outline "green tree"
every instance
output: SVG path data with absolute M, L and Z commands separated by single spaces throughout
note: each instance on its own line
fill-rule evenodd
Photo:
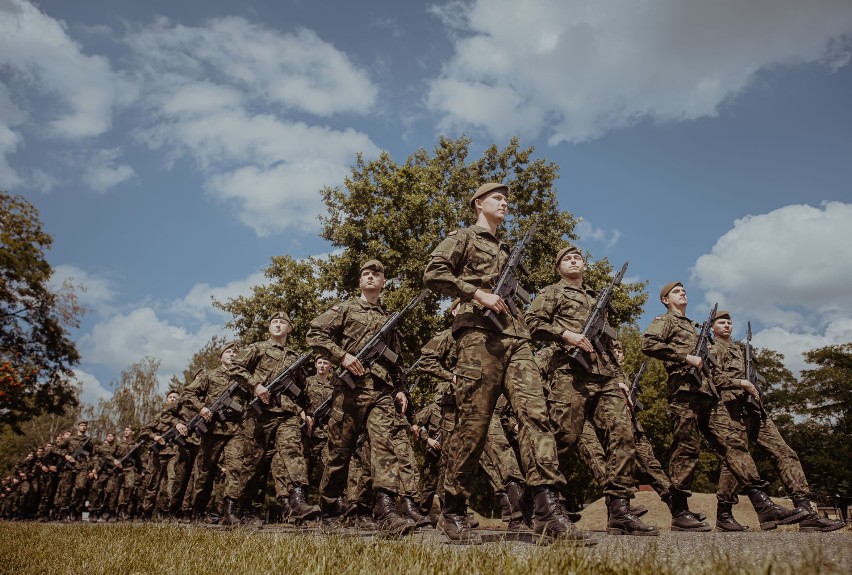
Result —
M 69 379 L 72 375 L 71 367 L 79 362 L 79 354 L 66 329 L 78 327 L 83 310 L 76 298 L 73 286 L 67 282 L 60 289 L 51 289 L 49 283 L 53 272 L 44 254 L 53 243 L 52 237 L 43 231 L 37 209 L 23 198 L 0 191 L 0 427 L 9 426 L 18 432 L 22 423 L 43 412 L 61 414 L 67 407 L 76 405 L 77 396 Z
M 170 378 L 170 389 L 180 390 L 181 391 L 194 380 L 199 372 L 217 368 L 221 363 L 219 356 L 219 351 L 227 340 L 223 337 L 217 336 L 213 336 L 201 349 L 194 354 L 186 368 L 183 371 L 181 379 L 174 375 Z
M 92 408 L 88 415 L 92 421 L 89 432 L 94 436 L 101 437 L 111 431 L 120 436 L 120 430 L 129 425 L 138 431 L 140 427 L 149 421 L 161 411 L 166 400 L 159 390 L 159 382 L 156 375 L 161 361 L 151 357 L 145 357 L 122 371 L 118 380 L 110 385 L 116 389 L 114 395 L 108 400 L 99 400 L 97 407 Z

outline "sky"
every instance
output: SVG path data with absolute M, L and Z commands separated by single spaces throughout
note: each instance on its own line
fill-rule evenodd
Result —
M 808 368 L 800 354 L 815 347 L 852 341 L 852 15 L 849 0 L 621 0 L 319 1 L 123 0 L 50 1 L 0 0 L 0 188 L 35 203 L 55 244 L 48 255 L 56 286 L 68 278 L 86 287 L 80 298 L 88 311 L 73 335 L 83 358 L 77 372 L 87 404 L 110 397 L 122 369 L 148 355 L 159 359 L 162 388 L 213 335 L 226 336 L 226 316 L 210 303 L 250 293 L 272 256 L 286 254 L 299 258 L 331 250 L 319 237 L 320 187 L 341 185 L 359 153 L 369 160 L 385 150 L 399 163 L 420 147 L 432 151 L 440 136 L 471 136 L 474 156 L 493 144 L 504 147 L 513 135 L 561 168 L 555 189 L 561 206 L 579 218 L 579 246 L 618 265 L 629 259 L 628 279 L 650 281 L 641 330 L 664 309 L 656 298 L 662 284 L 682 280 L 691 299 L 687 315 L 702 322 L 715 302 L 734 313 L 735 337 L 743 337 L 746 319 L 752 322 L 755 345 L 781 351 L 793 372 Z

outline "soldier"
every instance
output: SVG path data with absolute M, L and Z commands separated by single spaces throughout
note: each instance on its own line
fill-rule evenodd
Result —
M 286 394 L 281 394 L 280 407 L 270 402 L 270 395 L 266 386 L 277 376 L 283 372 L 298 358 L 298 354 L 286 345 L 288 335 L 293 329 L 288 313 L 279 311 L 269 317 L 269 339 L 247 346 L 233 359 L 227 373 L 254 397 L 258 397 L 264 406 L 261 415 L 253 409 L 246 409 L 243 421 L 243 460 L 238 472 L 229 468 L 229 481 L 238 478 L 241 492 L 248 495 L 260 480 L 260 472 L 264 467 L 263 461 L 268 453 L 272 453 L 271 470 L 278 500 L 289 507 L 291 519 L 300 522 L 316 518 L 320 512 L 318 506 L 307 504 L 305 490 L 309 482 L 301 438 L 301 422 L 309 420 L 302 406 L 298 406 Z M 234 524 L 240 520 L 233 513 L 236 502 L 233 488 L 226 487 L 222 523 Z M 304 389 L 304 374 L 300 370 L 296 375 Z
M 200 518 L 206 512 L 219 464 L 228 469 L 235 469 L 242 465 L 243 447 L 240 432 L 242 413 L 227 408 L 223 413 L 223 418 L 213 419 L 213 414 L 207 407 L 229 388 L 231 381 L 228 371 L 239 350 L 236 342 L 225 342 L 219 353 L 220 365 L 213 369 L 201 372 L 184 391 L 181 398 L 184 408 L 193 415 L 197 413 L 209 424 L 207 433 L 202 434 L 194 471 L 195 478 L 190 498 L 192 520 Z M 231 489 L 226 496 L 235 500 L 241 495 L 235 483 L 231 483 Z
M 182 422 L 179 416 L 180 406 L 178 401 L 180 396 L 176 390 L 170 390 L 167 394 L 164 409 L 152 420 L 144 425 L 140 434 L 140 438 L 153 440 L 160 447 L 150 450 L 145 471 L 144 496 L 141 507 L 142 519 L 146 521 L 153 518 L 155 507 L 158 507 L 162 516 L 168 515 L 168 466 L 171 459 L 175 457 L 177 451 L 173 445 L 167 445 L 162 435 L 171 428 Z
M 129 510 L 130 498 L 137 478 L 141 447 L 137 448 L 135 453 L 122 465 L 121 460 L 137 446 L 134 437 L 134 427 L 125 425 L 122 432 L 123 438 L 117 442 L 112 463 L 110 480 L 107 484 L 107 498 L 110 502 L 111 507 L 118 510 L 118 518 L 126 521 L 129 517 Z
M 49 520 L 51 512 L 54 510 L 53 503 L 58 482 L 58 466 L 60 457 L 52 442 L 45 443 L 42 473 L 42 487 L 40 499 L 38 506 L 38 517 L 40 522 L 45 522 Z
M 538 370 L 534 360 L 529 331 L 522 314 L 514 316 L 503 299 L 490 291 L 508 260 L 509 248 L 495 236 L 508 211 L 508 186 L 498 183 L 488 183 L 477 189 L 469 202 L 477 217 L 476 225 L 450 232 L 432 253 L 424 272 L 424 284 L 433 290 L 462 300 L 451 329 L 458 347 L 458 359 L 455 370 L 456 382 L 457 425 L 447 447 L 448 459 L 443 510 L 439 526 L 449 539 L 476 543 L 482 538 L 470 528 L 465 511 L 475 472 L 486 441 L 489 426 L 498 397 L 504 392 L 518 415 L 522 465 L 526 473 L 526 483 L 535 491 L 533 527 L 537 533 L 545 532 L 561 538 L 592 542 L 570 522 L 558 502 L 556 487 L 566 482 L 559 471 L 556 444 L 550 428 Z M 482 314 L 487 309 L 493 311 L 505 327 L 500 331 Z
M 113 510 L 110 505 L 106 488 L 111 475 L 111 470 L 114 465 L 115 455 L 117 446 L 115 434 L 109 431 L 106 435 L 106 440 L 96 447 L 91 458 L 90 473 L 93 478 L 91 489 L 89 515 L 89 522 L 97 522 L 102 516 L 105 521 L 112 514 Z M 105 513 L 101 514 L 105 507 Z
M 602 353 L 598 352 L 592 342 L 581 332 L 596 303 L 598 294 L 584 285 L 585 262 L 578 248 L 569 244 L 558 252 L 554 263 L 561 280 L 542 289 L 530 307 L 527 319 L 533 338 L 539 341 L 558 343 L 551 361 L 550 389 L 547 400 L 562 465 L 566 465 L 570 454 L 576 448 L 586 420 L 590 422 L 609 440 L 606 446 L 607 459 L 603 488 L 608 504 L 607 531 L 612 534 L 657 536 L 659 532 L 655 527 L 647 525 L 631 512 L 629 503 L 635 488 L 634 474 L 635 450 L 632 425 L 625 395 L 619 386 L 621 371 L 615 356 L 614 340 L 605 333 L 601 335 Z M 589 367 L 584 367 L 568 354 L 578 348 Z
M 747 492 L 763 528 L 770 529 L 779 524 L 795 523 L 807 516 L 806 512 L 786 509 L 773 503 L 764 490 L 768 483 L 760 478 L 754 462 L 727 411 L 719 401 L 718 393 L 711 379 L 705 376 L 701 357 L 694 355 L 698 343 L 697 324 L 685 316 L 688 300 L 682 282 L 671 282 L 663 287 L 660 293 L 660 301 L 667 309 L 666 313 L 655 318 L 642 337 L 642 350 L 645 355 L 662 360 L 667 373 L 668 412 L 672 425 L 673 440 L 669 468 L 669 476 L 672 482 L 671 490 L 672 530 L 687 531 L 708 531 L 712 529 L 706 522 L 698 521 L 688 508 L 687 499 L 691 495 L 690 487 L 700 451 L 700 439 L 702 435 L 724 460 L 726 464 Z
M 63 439 L 61 451 L 64 460 L 62 472 L 57 490 L 55 502 L 59 510 L 61 520 L 79 520 L 85 501 L 89 471 L 88 466 L 88 456 L 92 449 L 91 444 L 91 438 L 87 435 L 88 421 L 79 421 L 77 427 L 76 434 Z
M 327 398 L 331 396 L 333 389 L 330 376 L 331 362 L 327 357 L 317 357 L 315 361 L 316 374 L 306 379 L 306 390 L 311 406 L 318 406 Z M 325 428 L 312 428 L 310 434 L 304 442 L 305 456 L 309 478 L 313 479 L 317 470 L 323 467 L 327 456 L 326 452 L 327 436 Z
M 342 514 L 338 501 L 346 486 L 350 458 L 360 435 L 367 431 L 370 441 L 370 460 L 375 498 L 373 514 L 380 530 L 399 535 L 409 533 L 414 527 L 414 522 L 397 514 L 394 501 L 399 487 L 399 464 L 390 435 L 394 424 L 395 400 L 404 412 L 407 405 L 407 397 L 401 388 L 399 366 L 382 359 L 372 364 L 368 371 L 355 355 L 387 321 L 389 315 L 378 300 L 385 283 L 384 266 L 377 260 L 368 260 L 359 269 L 360 296 L 336 305 L 313 320 L 307 335 L 307 341 L 317 354 L 329 358 L 354 375 L 355 387 L 351 388 L 342 381 L 336 379 L 332 397 L 333 406 L 328 426 L 328 458 L 320 486 L 322 513 L 329 520 Z M 398 351 L 398 344 L 394 338 L 387 344 Z
M 756 405 L 760 405 L 760 393 L 747 378 L 743 346 L 731 341 L 733 325 L 730 313 L 721 309 L 715 315 L 712 328 L 715 336 L 713 351 L 716 361 L 713 372 L 715 385 L 721 391 L 721 400 L 736 427 L 743 442 L 747 445 L 750 438 L 767 451 L 780 478 L 796 509 L 807 512 L 807 516 L 798 523 L 800 531 L 812 531 L 827 532 L 843 528 L 845 523 L 820 517 L 811 506 L 809 486 L 797 454 L 786 443 L 774 423 L 763 410 L 751 408 L 747 400 L 749 395 L 753 397 Z M 716 529 L 720 531 L 745 531 L 749 529 L 737 522 L 732 513 L 732 507 L 738 500 L 737 494 L 738 482 L 727 466 L 723 464 L 718 484 Z

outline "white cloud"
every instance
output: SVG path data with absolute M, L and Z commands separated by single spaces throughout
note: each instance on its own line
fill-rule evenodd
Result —
M 852 244 L 852 204 L 829 202 L 818 208 L 806 205 L 790 205 L 765 214 L 744 217 L 735 221 L 734 226 L 717 241 L 710 253 L 699 257 L 692 271 L 692 279 L 704 291 L 707 303 L 719 302 L 720 307 L 731 310 L 743 328 L 746 320 L 759 321 L 764 327 L 755 337 L 755 344 L 776 349 L 787 355 L 788 367 L 802 369 L 801 353 L 815 347 L 852 341 L 852 252 L 846 248 Z
M 476 0 L 470 3 L 453 2 L 431 10 L 450 28 L 456 52 L 432 82 L 427 97 L 427 105 L 441 116 L 439 130 L 482 128 L 498 138 L 510 135 L 533 136 L 546 130 L 551 143 L 586 140 L 645 118 L 666 121 L 679 121 L 717 115 L 720 105 L 747 87 L 757 71 L 777 65 L 805 62 L 822 62 L 835 69 L 847 65 L 851 56 L 847 38 L 852 29 L 852 10 L 847 0 L 801 0 L 686 2 L 679 0 L 595 0 Z
M 608 251 L 617 244 L 620 239 L 621 235 L 620 231 L 615 229 L 609 230 L 594 227 L 589 221 L 581 220 L 575 227 L 574 231 L 579 237 L 581 241 L 594 241 L 603 244 L 604 248 L 604 252 Z
M 97 377 L 81 369 L 74 369 L 74 375 L 71 379 L 72 383 L 78 384 L 82 389 L 80 398 L 82 403 L 90 405 L 97 405 L 99 399 L 107 400 L 112 397 L 113 392 L 103 386 L 97 378 Z
M 73 265 L 61 264 L 53 267 L 53 274 L 49 284 L 52 289 L 57 289 L 67 280 L 76 285 L 82 285 L 84 289 L 77 292 L 78 302 L 90 311 L 104 313 L 117 294 L 116 288 L 110 279 L 93 274 Z
M 127 88 L 112 71 L 107 60 L 103 57 L 84 54 L 78 44 L 69 37 L 63 23 L 50 17 L 28 2 L 21 0 L 3 0 L 0 4 L 0 65 L 12 69 L 14 81 L 35 89 L 39 94 L 53 98 L 59 105 L 53 107 L 54 114 L 40 126 L 56 137 L 71 139 L 101 135 L 110 128 L 113 107 L 123 96 Z
M 325 117 L 339 114 L 368 112 L 374 105 L 377 91 L 365 73 L 355 66 L 348 57 L 307 29 L 286 35 L 237 18 L 221 18 L 199 27 L 175 26 L 162 19 L 129 35 L 127 41 L 144 71 L 139 83 L 145 86 L 144 100 L 150 109 L 150 123 L 135 134 L 152 149 L 166 149 L 175 157 L 187 156 L 197 161 L 205 178 L 204 189 L 214 197 L 235 204 L 237 217 L 261 236 L 289 229 L 304 231 L 317 228 L 316 216 L 323 208 L 318 192 L 324 185 L 338 186 L 359 152 L 370 158 L 379 151 L 367 135 L 350 129 L 339 130 L 288 119 L 282 114 L 300 112 Z
M 206 283 L 195 284 L 184 298 L 172 303 L 169 307 L 169 312 L 186 315 L 202 319 L 212 313 L 216 314 L 225 315 L 225 313 L 212 306 L 212 298 L 224 302 L 232 298 L 243 296 L 251 296 L 253 287 L 269 284 L 270 280 L 260 271 L 242 279 L 232 281 L 223 286 L 211 286 Z
M 124 182 L 135 176 L 135 172 L 129 165 L 123 164 L 116 165 L 116 161 L 120 155 L 120 151 L 116 149 L 103 149 L 94 153 L 92 157 L 88 162 L 82 177 L 84 182 L 97 192 L 103 192 Z

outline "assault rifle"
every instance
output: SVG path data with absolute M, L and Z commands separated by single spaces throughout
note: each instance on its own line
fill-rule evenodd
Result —
M 514 247 L 505 266 L 500 275 L 492 293 L 501 297 L 506 304 L 512 316 L 517 316 L 519 311 L 514 301 L 515 296 L 525 304 L 531 303 L 531 295 L 519 284 L 517 276 L 518 269 L 525 274 L 529 273 L 523 262 L 523 255 L 528 243 L 532 240 L 537 224 L 533 223 L 521 240 Z M 486 309 L 483 316 L 493 323 L 497 330 L 502 332 L 504 327 L 496 312 L 490 309 Z
M 759 383 L 765 384 L 765 378 L 756 372 L 751 343 L 752 335 L 750 321 L 747 324 L 747 334 L 745 346 L 745 365 L 746 379 L 754 386 L 758 393 L 759 399 L 747 393 L 746 404 L 747 409 L 762 418 L 765 418 L 767 414 L 762 403 L 762 392 Z
M 717 302 L 712 309 L 708 318 L 702 325 L 697 344 L 695 349 L 692 355 L 698 356 L 702 361 L 702 366 L 701 370 L 707 378 L 708 383 L 713 394 L 718 397 L 718 392 L 712 380 L 711 365 L 715 365 L 715 360 L 709 350 L 709 345 L 712 341 L 712 326 L 718 307 Z M 694 367 L 690 367 L 689 372 L 701 385 L 701 376 L 698 369 Z
M 605 335 L 611 339 L 615 339 L 618 335 L 606 321 L 606 310 L 612 297 L 612 293 L 616 286 L 620 285 L 626 271 L 628 262 L 624 262 L 624 264 L 609 284 L 599 295 L 594 307 L 588 317 L 581 333 L 590 341 L 599 354 L 606 354 L 606 349 L 602 336 Z M 578 346 L 568 352 L 568 356 L 579 364 L 585 370 L 589 370 L 589 363 L 583 355 L 583 351 Z
M 115 465 L 112 460 L 104 462 L 101 466 L 101 471 L 106 472 L 108 471 L 114 474 L 118 474 L 124 469 L 126 465 L 135 463 L 135 455 L 145 442 L 145 440 L 141 440 L 134 445 L 133 445 L 129 451 L 119 459 L 119 466 Z
M 217 417 L 223 422 L 226 418 L 226 410 L 231 409 L 238 412 L 242 411 L 242 406 L 234 397 L 240 388 L 239 384 L 234 381 L 226 390 L 222 392 L 212 404 L 206 407 L 213 414 L 211 419 Z M 171 428 L 161 436 L 167 445 L 174 443 L 184 446 L 186 445 L 186 437 L 190 436 L 194 433 L 202 434 L 208 431 L 208 421 L 199 413 L 194 416 L 186 423 L 187 433 L 185 436 L 179 432 L 176 426 Z M 154 441 L 151 448 L 154 453 L 158 453 L 162 450 L 164 446 Z
M 70 454 L 75 461 L 75 464 L 81 461 L 83 457 L 92 453 L 93 449 L 91 438 L 86 436 L 85 440 Z M 63 455 L 56 470 L 60 471 L 64 470 L 70 463 Z
M 320 405 L 316 407 L 312 415 L 314 421 L 313 425 L 313 429 L 316 429 L 325 426 L 329 420 L 332 406 L 332 401 L 333 395 L 329 395 Z M 307 427 L 306 423 L 302 423 L 301 428 L 302 434 L 307 436 Z
M 281 395 L 284 394 L 298 404 L 304 402 L 305 394 L 305 390 L 296 383 L 296 376 L 310 357 L 311 353 L 305 353 L 300 356 L 287 368 L 274 379 L 267 387 L 270 397 L 270 404 L 281 407 Z M 250 406 L 259 414 L 263 412 L 265 405 L 257 396 L 250 402 Z
M 648 360 L 645 360 L 642 364 L 639 371 L 635 376 L 629 390 L 628 396 L 631 407 L 631 411 L 635 413 L 644 409 L 643 405 L 639 399 L 638 394 L 641 389 L 640 386 L 640 381 L 647 367 Z
M 443 445 L 441 449 L 437 449 L 430 446 L 428 446 L 428 439 L 427 442 L 427 449 L 425 457 L 425 462 L 428 464 L 437 462 L 441 456 Z M 442 432 L 439 430 L 437 434 L 432 439 L 440 444 L 441 444 L 442 440 Z M 428 429 L 427 431 L 427 439 L 428 437 Z
M 374 363 L 383 357 L 392 364 L 396 364 L 399 358 L 398 354 L 388 347 L 386 340 L 393 332 L 402 319 L 409 313 L 425 298 L 429 291 L 427 287 L 401 310 L 392 314 L 382 326 L 354 356 L 366 370 Z M 345 382 L 350 389 L 355 389 L 356 384 L 350 371 L 342 367 L 336 375 L 337 378 Z
M 167 446 L 175 442 L 179 442 L 181 445 L 185 445 L 185 440 L 183 435 L 178 431 L 177 427 L 172 427 L 160 436 L 164 442 L 164 444 L 154 441 L 151 446 L 151 451 L 156 454 L 157 454 Z

